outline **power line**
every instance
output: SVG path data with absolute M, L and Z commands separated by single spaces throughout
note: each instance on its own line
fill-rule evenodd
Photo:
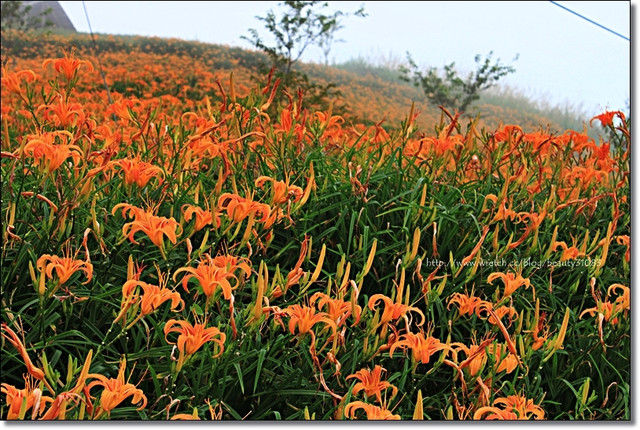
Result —
M 553 4 L 589 22 L 620 37 L 628 41 L 630 41 L 631 40 L 627 37 L 608 28 L 572 10 L 554 1 L 549 1 Z
M 86 6 L 85 1 L 82 1 L 83 6 L 85 14 L 89 28 L 92 39 L 93 40 L 94 50 L 98 64 L 99 70 L 103 80 L 104 86 L 105 84 L 108 99 L 110 104 L 114 104 L 110 94 L 110 90 L 106 79 L 100 59 L 97 42 L 96 41 L 95 36 L 92 30 L 89 17 Z M 114 120 L 116 120 L 115 114 L 113 114 Z

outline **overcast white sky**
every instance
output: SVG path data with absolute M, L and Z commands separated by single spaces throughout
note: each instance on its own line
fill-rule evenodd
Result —
M 569 103 L 590 115 L 599 113 L 605 109 L 627 109 L 631 78 L 630 42 L 572 14 L 548 1 L 452 2 L 435 1 L 427 2 L 349 2 L 329 1 L 330 9 L 354 12 L 362 4 L 368 16 L 364 18 L 349 16 L 343 20 L 344 28 L 335 36 L 345 42 L 334 44 L 330 57 L 332 62 L 341 63 L 360 56 L 377 62 L 382 59 L 403 61 L 408 51 L 419 65 L 441 67 L 454 61 L 461 70 L 473 71 L 475 54 L 495 53 L 493 57 L 516 67 L 516 72 L 500 81 L 554 105 Z M 240 38 L 253 28 L 266 38 L 268 34 L 256 16 L 264 16 L 269 9 L 280 10 L 277 2 L 235 2 L 217 1 L 145 2 L 87 1 L 86 5 L 93 31 L 99 33 L 160 36 L 250 48 L 250 44 Z M 629 38 L 631 5 L 629 1 L 563 1 L 557 2 Z M 78 31 L 85 32 L 89 30 L 82 2 L 59 1 Z M 323 56 L 318 48 L 310 48 L 304 57 L 308 61 L 322 62 Z M 511 62 L 517 54 L 520 59 Z

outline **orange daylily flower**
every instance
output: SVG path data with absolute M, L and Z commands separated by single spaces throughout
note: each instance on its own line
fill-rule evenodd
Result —
M 247 279 L 251 273 L 250 262 L 245 258 L 241 258 L 229 255 L 220 256 L 213 258 L 208 254 L 204 254 L 197 268 L 185 267 L 178 269 L 174 274 L 173 279 L 176 280 L 178 273 L 185 272 L 189 273 L 182 278 L 182 284 L 185 291 L 189 292 L 187 285 L 191 278 L 195 278 L 199 283 L 206 297 L 211 299 L 217 288 L 221 288 L 223 293 L 224 300 L 232 300 L 232 291 L 238 287 L 240 279 L 233 273 L 237 270 L 243 271 Z M 236 283 L 232 286 L 229 279 L 235 279 Z
M 134 279 L 130 279 L 123 285 L 122 292 L 122 296 L 121 312 L 116 318 L 114 322 L 116 322 L 125 315 L 127 310 L 138 303 L 140 310 L 140 314 L 128 325 L 130 327 L 143 317 L 152 313 L 163 303 L 170 300 L 171 302 L 171 310 L 176 311 L 181 311 L 184 307 L 184 302 L 179 293 L 167 288 L 163 285 L 162 287 L 150 284 Z M 136 291 L 139 286 L 143 291 L 141 298 Z
M 220 217 L 218 213 L 213 213 L 209 210 L 205 210 L 197 206 L 186 204 L 181 207 L 183 212 L 185 221 L 188 223 L 195 214 L 195 231 L 198 231 L 202 229 L 207 225 L 213 225 L 217 228 L 219 228 L 221 224 Z
M 474 296 L 472 291 L 472 295 L 470 296 L 466 294 L 454 293 L 449 300 L 449 303 L 446 309 L 450 309 L 452 303 L 457 303 L 459 307 L 459 316 L 467 315 L 472 316 L 475 311 L 477 306 L 484 301 L 478 297 Z
M 122 216 L 128 215 L 129 218 L 133 217 L 134 221 L 125 224 L 122 229 L 123 235 L 128 237 L 131 242 L 137 245 L 139 243 L 134 240 L 134 234 L 139 231 L 146 233 L 149 238 L 160 250 L 164 257 L 164 236 L 166 235 L 175 246 L 177 239 L 177 235 L 182 234 L 182 228 L 179 224 L 173 217 L 169 218 L 155 216 L 150 209 L 146 211 L 126 203 L 118 203 L 112 210 L 112 216 L 118 209 L 122 208 Z
M 587 255 L 583 252 L 581 252 L 575 244 L 575 239 L 574 244 L 570 247 L 563 241 L 556 241 L 552 246 L 553 251 L 556 251 L 560 246 L 563 250 L 559 261 L 564 261 L 572 259 L 576 259 L 581 256 Z
M 596 119 L 600 121 L 602 126 L 605 127 L 609 126 L 613 126 L 613 118 L 616 116 L 624 122 L 625 120 L 625 116 L 623 112 L 619 111 L 606 111 L 599 115 L 594 116 L 590 121 L 590 126 L 592 126 L 592 122 Z
M 53 116 L 54 124 L 58 127 L 79 126 L 85 121 L 86 115 L 81 104 L 77 103 L 71 103 L 61 94 L 57 95 L 58 102 L 54 104 L 40 106 L 38 110 L 45 109 L 45 114 L 44 116 L 47 121 Z
M 396 321 L 401 318 L 404 318 L 407 325 L 407 330 L 409 324 L 407 314 L 412 311 L 417 313 L 421 316 L 421 320 L 418 324 L 419 326 L 423 325 L 425 321 L 425 317 L 422 311 L 416 307 L 406 305 L 400 302 L 401 296 L 399 293 L 397 302 L 395 302 L 390 298 L 382 294 L 375 294 L 370 297 L 368 304 L 369 309 L 373 310 L 379 300 L 382 300 L 385 306 L 383 313 L 380 320 L 380 325 L 388 323 L 392 321 Z
M 110 162 L 110 167 L 120 167 L 124 173 L 124 182 L 129 186 L 135 183 L 138 187 L 143 188 L 154 177 L 158 179 L 160 184 L 162 183 L 162 179 L 164 176 L 163 168 L 141 160 L 140 155 L 132 159 L 126 158 L 124 159 L 114 160 Z
M 534 403 L 532 399 L 527 399 L 525 396 L 513 395 L 511 396 L 494 399 L 493 406 L 487 406 L 479 408 L 474 414 L 474 420 L 484 419 L 489 420 L 528 420 L 532 418 L 536 420 L 543 420 L 545 416 L 544 410 L 539 406 Z M 502 407 L 495 406 L 500 404 Z
M 412 353 L 412 362 L 417 363 L 428 364 L 432 355 L 437 352 L 444 350 L 453 351 L 453 348 L 449 345 L 432 336 L 428 336 L 422 331 L 416 334 L 410 332 L 400 336 L 400 340 L 395 341 L 391 346 L 389 352 L 391 358 L 396 348 L 411 349 Z
M 283 310 L 290 318 L 288 326 L 292 335 L 295 334 L 295 329 L 298 328 L 298 334 L 313 333 L 313 326 L 319 323 L 323 323 L 327 326 L 332 328 L 334 333 L 337 331 L 337 325 L 326 312 L 316 312 L 315 308 L 297 304 L 289 306 L 289 307 Z
M 335 298 L 335 299 L 324 293 L 320 292 L 316 292 L 311 298 L 310 303 L 311 306 L 315 305 L 317 300 L 317 306 L 319 310 L 326 306 L 327 315 L 335 322 L 338 327 L 345 323 L 346 319 L 353 314 L 355 319 L 354 324 L 356 324 L 360 321 L 360 317 L 362 309 L 359 305 L 354 305 L 350 302 L 347 302 L 341 299 Z
M 542 312 L 539 319 L 537 324 L 531 332 L 532 333 L 533 343 L 531 347 L 533 350 L 537 350 L 541 348 L 545 344 L 548 339 L 549 335 L 549 330 L 548 328 L 541 334 L 545 326 L 544 324 L 546 316 L 546 312 Z
M 65 51 L 65 57 L 56 59 L 48 59 L 44 61 L 42 67 L 46 68 L 48 64 L 53 63 L 55 70 L 59 73 L 63 74 L 69 82 L 73 78 L 80 68 L 83 65 L 88 67 L 90 71 L 93 71 L 93 66 L 89 61 L 85 60 L 80 60 L 72 57 L 73 55 L 69 56 Z
M 356 416 L 356 411 L 359 409 L 363 409 L 366 414 L 367 420 L 400 420 L 401 418 L 399 415 L 395 414 L 388 410 L 377 406 L 368 404 L 360 401 L 354 401 L 346 405 L 344 411 L 344 415 L 353 420 Z
M 167 343 L 176 345 L 179 353 L 176 370 L 180 371 L 186 361 L 207 342 L 214 342 L 220 349 L 219 353 L 213 356 L 213 358 L 219 357 L 224 351 L 224 343 L 227 336 L 216 327 L 205 328 L 205 324 L 197 323 L 194 325 L 187 321 L 179 321 L 171 318 L 164 326 L 165 339 Z M 179 333 L 176 343 L 171 342 L 167 339 L 167 335 L 174 332 Z
M 277 181 L 276 179 L 266 176 L 261 176 L 256 179 L 255 183 L 256 187 L 262 188 L 266 182 L 272 182 L 272 205 L 275 206 L 281 205 L 289 201 L 296 202 L 300 200 L 304 194 L 302 188 L 294 185 L 290 185 L 286 182 L 282 181 Z
M 138 389 L 132 384 L 124 381 L 124 373 L 127 362 L 125 358 L 120 359 L 120 365 L 117 378 L 108 378 L 99 374 L 89 374 L 88 378 L 96 379 L 87 385 L 87 393 L 95 386 L 102 386 L 103 390 L 100 397 L 99 406 L 95 411 L 94 419 L 98 419 L 105 413 L 110 417 L 110 412 L 128 397 L 132 397 L 131 404 L 141 404 L 136 410 L 141 410 L 145 408 L 147 403 L 147 399 L 142 390 Z
M 108 108 L 105 113 L 108 115 L 111 114 L 116 116 L 121 119 L 120 123 L 124 123 L 125 124 L 129 121 L 135 121 L 135 118 L 132 112 L 136 113 L 134 109 L 136 105 L 140 105 L 140 101 L 134 98 L 125 99 L 114 101 Z
M 509 296 L 519 288 L 523 286 L 526 288 L 530 287 L 531 285 L 529 278 L 523 278 L 520 273 L 515 274 L 511 273 L 494 272 L 488 276 L 487 281 L 491 285 L 495 279 L 501 279 L 504 285 L 504 290 L 502 295 L 502 299 Z
M 510 352 L 508 347 L 506 344 L 498 343 L 492 343 L 487 346 L 487 354 L 488 354 L 494 357 L 496 367 L 495 371 L 498 373 L 505 371 L 507 375 L 512 372 L 519 364 L 519 360 L 517 356 Z
M 268 205 L 256 202 L 248 198 L 243 198 L 238 195 L 229 193 L 223 193 L 218 200 L 218 210 L 226 210 L 227 215 L 236 223 L 240 222 L 251 215 L 256 216 L 261 215 L 255 220 L 259 222 L 265 222 L 269 217 L 271 209 Z
M 518 314 L 516 310 L 511 306 L 500 306 L 496 309 L 493 303 L 483 300 L 477 305 L 476 310 L 476 315 L 481 318 L 488 318 L 489 323 L 493 325 L 498 325 L 498 321 L 496 319 L 489 310 L 493 311 L 497 317 L 501 319 L 505 316 L 508 316 L 510 322 L 514 319 L 518 319 Z M 483 313 L 489 314 L 484 316 Z
M 41 420 L 45 421 L 50 420 L 61 420 L 61 421 L 66 419 L 67 407 L 69 406 L 69 402 L 72 401 L 76 405 L 83 400 L 79 394 L 71 392 L 64 392 L 57 395 L 53 401 L 49 408 L 41 418 Z
M 353 386 L 352 393 L 355 396 L 358 392 L 363 391 L 367 397 L 375 396 L 379 403 L 382 404 L 381 393 L 388 388 L 392 388 L 392 399 L 397 394 L 398 388 L 386 381 L 382 381 L 381 378 L 382 372 L 387 370 L 376 364 L 373 371 L 367 369 L 362 369 L 346 377 L 347 380 L 353 378 L 360 381 Z
M 472 344 L 468 347 L 460 342 L 456 342 L 451 344 L 456 354 L 461 351 L 465 353 L 466 359 L 459 364 L 458 368 L 463 369 L 468 367 L 468 371 L 471 376 L 475 377 L 484 366 L 487 360 L 487 346 L 493 342 L 493 338 L 487 338 L 477 345 L 475 339 Z
M 195 278 L 199 283 L 207 299 L 207 307 L 217 288 L 221 289 L 225 300 L 229 301 L 230 311 L 230 321 L 235 339 L 236 333 L 236 328 L 234 314 L 234 298 L 232 292 L 241 284 L 240 280 L 235 274 L 236 270 L 241 270 L 245 275 L 245 280 L 252 273 L 249 264 L 249 260 L 229 255 L 218 256 L 213 258 L 208 254 L 204 254 L 203 259 L 199 263 L 197 268 L 185 267 L 178 269 L 174 274 L 174 282 L 179 272 L 189 272 L 183 277 L 182 284 L 185 291 L 189 292 L 187 286 L 190 279 Z M 234 286 L 230 283 L 230 278 L 235 280 Z
M 5 88 L 9 91 L 18 94 L 22 94 L 23 90 L 22 85 L 23 81 L 26 82 L 34 82 L 37 78 L 37 76 L 33 70 L 22 70 L 15 72 L 9 72 L 2 66 L 2 77 L 0 81 L 2 88 Z
M 88 279 L 81 284 L 87 284 L 92 280 L 93 270 L 92 262 L 75 259 L 67 256 L 65 257 L 61 257 L 53 255 L 45 254 L 38 259 L 36 265 L 39 271 L 48 278 L 53 278 L 54 269 L 58 278 L 58 286 L 63 284 L 68 281 L 73 274 L 78 271 L 83 271 Z M 44 276 L 40 282 L 44 283 Z
M 25 384 L 25 389 L 19 389 L 6 383 L 2 383 L 0 390 L 5 396 L 5 403 L 8 408 L 6 420 L 24 419 L 20 416 L 20 412 L 23 402 L 25 402 L 25 407 L 24 411 L 32 410 L 31 418 L 36 419 L 38 415 L 41 415 L 47 403 L 52 403 L 53 399 L 48 396 L 43 396 L 41 390 L 35 386 L 34 381 L 28 376 L 24 376 Z
M 53 132 L 45 132 L 37 136 L 31 136 L 30 139 L 24 147 L 23 152 L 26 155 L 34 158 L 35 162 L 40 164 L 40 167 L 47 173 L 51 173 L 60 167 L 68 158 L 72 157 L 74 165 L 77 165 L 80 160 L 84 155 L 82 149 L 76 145 L 55 142 L 56 138 L 63 136 L 71 138 L 70 133 L 65 130 L 58 130 Z

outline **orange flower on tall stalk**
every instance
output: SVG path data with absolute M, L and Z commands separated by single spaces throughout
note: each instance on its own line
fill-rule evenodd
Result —
M 96 379 L 87 385 L 87 392 L 90 392 L 92 388 L 99 386 L 103 387 L 99 402 L 99 406 L 94 412 L 94 419 L 98 419 L 106 413 L 110 418 L 110 412 L 127 398 L 132 397 L 131 404 L 141 404 L 136 410 L 141 410 L 145 408 L 147 404 L 147 399 L 142 390 L 138 389 L 132 384 L 124 381 L 124 374 L 127 362 L 125 358 L 120 359 L 120 365 L 117 378 L 108 378 L 100 374 L 89 374 L 88 378 Z
M 57 98 L 58 102 L 54 104 L 40 106 L 37 110 L 45 110 L 44 118 L 48 121 L 53 117 L 54 124 L 58 127 L 78 126 L 85 122 L 86 115 L 81 104 L 77 103 L 70 103 L 62 94 L 58 94 Z
M 379 404 L 382 404 L 381 393 L 388 388 L 392 388 L 392 398 L 396 396 L 398 389 L 387 381 L 382 381 L 382 372 L 387 370 L 376 364 L 372 372 L 369 368 L 359 370 L 359 371 L 346 377 L 347 380 L 353 378 L 358 380 L 359 382 L 354 385 L 352 389 L 352 395 L 356 395 L 358 392 L 363 391 L 367 397 L 375 396 Z
M 326 294 L 321 292 L 316 292 L 311 298 L 309 303 L 313 307 L 316 303 L 319 310 L 325 307 L 327 315 L 335 322 L 338 327 L 344 324 L 349 316 L 353 316 L 355 320 L 353 324 L 357 324 L 360 320 L 362 309 L 359 305 L 356 305 L 338 298 L 333 298 Z
M 206 342 L 214 342 L 219 348 L 219 352 L 212 357 L 218 358 L 224 351 L 224 343 L 227 336 L 216 327 L 205 328 L 205 324 L 197 323 L 194 325 L 187 321 L 179 321 L 171 318 L 164 326 L 165 339 L 167 343 L 176 345 L 179 352 L 179 356 L 176 367 L 176 371 L 180 371 L 187 360 L 201 348 Z M 170 342 L 166 337 L 171 333 L 178 333 L 178 337 L 176 342 Z
M 53 63 L 54 69 L 59 73 L 63 74 L 68 81 L 71 81 L 76 75 L 81 66 L 87 66 L 90 71 L 93 71 L 93 66 L 89 61 L 85 60 L 80 60 L 73 57 L 73 53 L 71 56 L 65 52 L 64 58 L 52 59 L 48 59 L 44 61 L 42 67 L 45 68 L 50 64 Z
M 347 404 L 344 410 L 344 415 L 350 419 L 356 418 L 356 411 L 360 409 L 364 410 L 366 415 L 367 420 L 401 420 L 400 416 L 385 408 L 365 403 L 361 401 L 354 401 Z
M 463 369 L 468 367 L 468 371 L 471 376 L 475 377 L 485 365 L 487 360 L 487 346 L 493 342 L 493 338 L 486 338 L 478 345 L 474 339 L 471 345 L 467 347 L 464 343 L 456 342 L 451 344 L 456 354 L 463 351 L 466 357 L 458 366 L 459 369 Z
M 570 248 L 564 241 L 555 241 L 552 246 L 553 251 L 557 251 L 559 247 L 563 250 L 559 261 L 565 261 L 575 259 L 582 256 L 586 255 L 585 253 L 580 251 L 576 245 L 574 240 L 573 244 Z
M 450 309 L 451 305 L 454 303 L 458 304 L 459 308 L 459 316 L 468 315 L 473 315 L 478 305 L 483 302 L 479 297 L 473 296 L 473 290 L 470 296 L 466 294 L 458 293 L 454 293 L 449 300 L 449 303 L 446 309 Z
M 130 121 L 135 121 L 135 110 L 136 106 L 141 104 L 140 101 L 134 98 L 125 99 L 114 101 L 108 108 L 105 113 L 108 115 L 111 114 L 116 116 L 121 119 L 120 124 L 126 124 Z
M 534 350 L 538 350 L 545 344 L 548 339 L 549 335 L 549 329 L 543 330 L 545 327 L 546 312 L 542 312 L 535 326 L 531 332 L 532 334 L 533 343 L 530 347 Z
M 244 273 L 246 279 L 251 274 L 250 261 L 245 258 L 228 255 L 220 256 L 213 258 L 208 254 L 204 254 L 197 268 L 185 267 L 178 269 L 174 274 L 173 279 L 176 280 L 178 273 L 187 272 L 188 274 L 183 277 L 182 284 L 185 291 L 189 292 L 187 285 L 191 278 L 195 278 L 202 288 L 203 292 L 210 299 L 218 288 L 222 289 L 224 300 L 231 300 L 233 291 L 239 286 L 240 280 L 235 273 L 238 270 Z M 233 285 L 228 281 L 232 279 L 236 281 Z
M 162 303 L 171 300 L 171 310 L 176 311 L 181 311 L 184 307 L 184 302 L 179 293 L 170 289 L 166 288 L 166 285 L 159 286 L 150 284 L 134 279 L 130 279 L 123 285 L 122 292 L 122 296 L 121 311 L 114 321 L 114 323 L 123 317 L 123 324 L 127 311 L 133 307 L 139 308 L 140 312 L 137 316 L 127 327 L 131 327 L 139 320 L 145 316 L 153 313 Z M 140 287 L 143 291 L 142 297 L 137 291 L 137 287 Z M 166 282 L 161 282 L 161 284 L 166 284 Z
M 391 358 L 394 352 L 397 348 L 401 348 L 405 350 L 410 349 L 412 352 L 412 360 L 415 366 L 419 363 L 428 364 L 432 355 L 437 352 L 442 350 L 453 351 L 453 348 L 449 345 L 430 335 L 428 335 L 423 331 L 421 331 L 417 334 L 410 332 L 402 335 L 399 340 L 395 341 L 390 347 L 389 354 Z
M 38 292 L 41 297 L 45 294 L 46 288 L 45 284 L 46 278 L 52 279 L 54 270 L 58 278 L 56 285 L 51 294 L 56 291 L 59 287 L 67 282 L 75 272 L 82 271 L 86 276 L 87 280 L 81 284 L 86 285 L 92 280 L 93 270 L 93 266 L 91 262 L 77 259 L 67 256 L 61 257 L 53 255 L 45 254 L 38 259 L 36 265 L 38 270 L 41 274 L 39 279 Z
M 291 334 L 295 334 L 296 328 L 299 334 L 304 334 L 309 333 L 313 334 L 315 339 L 314 326 L 319 323 L 323 323 L 327 327 L 332 328 L 334 333 L 337 331 L 337 325 L 326 312 L 316 312 L 315 308 L 306 306 L 302 306 L 298 304 L 294 304 L 283 310 L 290 317 L 288 327 Z
M 188 204 L 182 206 L 185 221 L 189 222 L 195 214 L 195 231 L 198 231 L 202 229 L 207 225 L 212 225 L 219 229 L 221 224 L 220 217 L 218 213 L 213 213 L 209 210 L 205 210 L 200 207 Z
M 23 420 L 27 410 L 32 410 L 31 419 L 34 420 L 44 411 L 47 403 L 53 403 L 53 398 L 42 395 L 42 391 L 36 387 L 34 381 L 28 376 L 24 376 L 25 384 L 25 389 L 19 389 L 7 383 L 2 383 L 0 390 L 5 396 L 5 403 L 8 409 L 6 419 L 9 420 Z M 20 413 L 23 405 L 23 401 L 25 406 L 22 415 Z
M 286 203 L 290 201 L 295 202 L 299 201 L 302 197 L 304 193 L 301 187 L 293 185 L 289 185 L 288 182 L 280 181 L 267 176 L 261 176 L 255 180 L 256 187 L 262 188 L 266 182 L 272 182 L 272 199 L 271 206 L 278 206 Z
M 22 86 L 23 81 L 28 83 L 33 82 L 38 78 L 34 71 L 29 69 L 25 70 L 21 70 L 16 72 L 9 72 L 2 66 L 2 77 L 0 81 L 2 88 L 14 93 L 18 94 L 22 96 L 24 90 Z
M 475 420 L 483 419 L 488 420 L 528 420 L 532 418 L 536 420 L 541 420 L 545 419 L 545 414 L 543 409 L 534 403 L 532 399 L 527 399 L 526 397 L 518 395 L 511 396 L 494 399 L 493 406 L 487 406 L 477 409 L 473 418 Z
M 261 222 L 267 221 L 271 211 L 270 207 L 266 204 L 256 202 L 248 198 L 243 198 L 236 194 L 224 193 L 218 198 L 218 210 L 225 210 L 229 218 L 231 218 L 234 223 L 239 223 L 251 215 L 256 216 L 256 221 Z
M 126 203 L 118 203 L 112 210 L 112 215 L 115 215 L 116 211 L 121 208 L 123 217 L 134 218 L 134 221 L 125 224 L 122 229 L 122 234 L 135 244 L 140 244 L 134 240 L 135 233 L 139 231 L 146 233 L 149 238 L 160 250 L 165 258 L 164 235 L 175 245 L 177 241 L 177 235 L 182 234 L 182 228 L 179 224 L 173 217 L 169 218 L 155 216 L 150 208 L 146 211 Z
M 419 314 L 422 320 L 418 324 L 419 326 L 423 325 L 425 321 L 425 317 L 422 311 L 416 307 L 406 305 L 401 302 L 402 298 L 402 294 L 398 294 L 395 302 L 390 298 L 382 294 L 375 294 L 370 297 L 368 304 L 369 309 L 372 310 L 376 307 L 376 303 L 381 299 L 384 304 L 384 310 L 380 319 L 378 326 L 387 324 L 393 321 L 398 321 L 401 317 L 405 320 L 407 331 L 409 328 L 409 320 L 407 316 L 408 312 L 415 312 Z
M 606 111 L 599 115 L 594 116 L 590 121 L 590 127 L 595 119 L 599 120 L 602 126 L 605 127 L 613 126 L 613 120 L 616 116 L 624 122 L 626 119 L 624 113 L 620 111 Z
M 232 292 L 241 285 L 241 280 L 235 273 L 239 270 L 244 274 L 245 279 L 251 275 L 250 261 L 244 258 L 228 255 L 224 255 L 213 258 L 208 254 L 204 254 L 202 259 L 198 264 L 197 268 L 185 267 L 178 269 L 174 274 L 173 279 L 176 280 L 178 274 L 182 272 L 189 273 L 182 278 L 182 285 L 185 291 L 189 292 L 187 285 L 190 279 L 195 278 L 198 282 L 207 298 L 206 309 L 207 309 L 214 294 L 219 287 L 222 290 L 223 298 L 229 302 L 230 310 L 230 321 L 235 339 L 236 333 L 236 328 L 234 314 L 234 298 Z M 232 286 L 230 280 L 235 280 Z
M 118 166 L 124 173 L 124 182 L 130 186 L 135 183 L 138 187 L 143 188 L 152 178 L 156 177 L 161 185 L 164 174 L 163 168 L 141 160 L 140 155 L 132 159 L 128 158 L 115 160 L 111 161 L 108 165 L 112 168 Z
M 33 158 L 35 162 L 39 164 L 41 169 L 48 173 L 50 173 L 58 169 L 67 159 L 71 157 L 75 166 L 84 156 L 82 149 L 76 145 L 65 143 L 56 143 L 56 138 L 63 139 L 61 138 L 71 139 L 72 135 L 67 130 L 58 130 L 51 132 L 45 132 L 36 136 L 29 136 L 27 143 L 23 148 L 22 153 L 29 157 Z M 19 154 L 20 150 L 15 152 Z
M 523 286 L 526 288 L 530 287 L 531 285 L 529 278 L 523 278 L 520 273 L 510 273 L 494 272 L 488 276 L 487 281 L 490 284 L 492 284 L 494 280 L 499 279 L 503 281 L 504 287 L 503 293 L 501 299 L 503 299 L 509 296 L 519 288 Z

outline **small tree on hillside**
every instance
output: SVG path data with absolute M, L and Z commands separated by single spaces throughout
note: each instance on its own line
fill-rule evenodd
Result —
M 463 79 L 455 68 L 455 63 L 444 66 L 444 73 L 434 67 L 429 68 L 423 73 L 412 59 L 409 53 L 407 53 L 409 66 L 400 66 L 401 80 L 412 83 L 417 87 L 422 88 L 429 102 L 434 105 L 465 112 L 473 102 L 479 99 L 481 92 L 494 86 L 502 77 L 515 72 L 515 67 L 502 65 L 499 59 L 492 63 L 493 51 L 482 60 L 480 54 L 474 58 L 478 66 L 476 71 L 471 73 Z
M 310 83 L 307 74 L 294 69 L 294 65 L 300 60 L 304 52 L 311 46 L 315 45 L 321 48 L 327 60 L 336 32 L 342 28 L 341 19 L 350 15 L 340 11 L 329 13 L 322 11 L 329 6 L 327 2 L 313 1 L 286 1 L 280 4 L 287 8 L 279 17 L 271 10 L 263 17 L 255 17 L 264 23 L 265 28 L 275 40 L 273 45 L 269 44 L 261 37 L 256 29 L 249 29 L 250 37 L 241 36 L 255 47 L 267 54 L 277 75 L 282 81 L 283 85 L 291 89 L 300 88 L 306 91 L 311 98 L 318 102 L 327 97 L 334 84 L 322 86 Z M 362 6 L 354 15 L 358 16 L 365 16 Z

